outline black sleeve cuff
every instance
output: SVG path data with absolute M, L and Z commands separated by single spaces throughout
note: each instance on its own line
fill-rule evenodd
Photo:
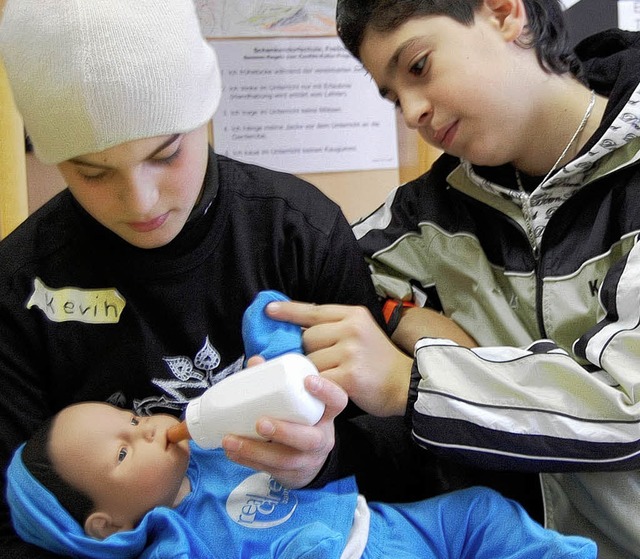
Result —
M 406 408 L 404 417 L 407 424 L 411 427 L 413 420 L 413 414 L 414 406 L 417 400 L 418 394 L 418 386 L 421 379 L 422 378 L 418 369 L 417 359 L 414 359 L 411 372 L 411 376 Z
M 345 422 L 336 420 L 335 425 L 335 441 L 334 446 L 327 458 L 323 466 L 316 476 L 307 486 L 310 488 L 321 488 L 330 482 L 340 478 L 353 474 L 353 466 L 341 450 L 341 439 L 340 434 L 342 430 L 340 426 L 344 426 Z

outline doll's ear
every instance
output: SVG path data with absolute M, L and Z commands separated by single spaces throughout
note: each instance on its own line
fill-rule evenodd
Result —
M 109 514 L 102 512 L 94 512 L 85 520 L 84 529 L 86 534 L 95 539 L 102 540 L 115 533 L 122 530 L 122 528 L 114 523 L 111 516 Z

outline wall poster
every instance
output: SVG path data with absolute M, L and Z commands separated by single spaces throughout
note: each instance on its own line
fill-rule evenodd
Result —
M 398 166 L 395 112 L 392 104 L 382 99 L 361 66 L 343 47 L 336 37 L 323 38 L 214 41 L 222 70 L 223 92 L 221 103 L 214 117 L 214 135 L 216 150 L 230 157 L 293 173 L 311 173 L 393 168 Z
M 398 168 L 396 121 L 394 107 L 379 97 L 377 89 L 359 63 L 346 50 L 336 36 L 335 21 L 336 0 L 195 0 L 203 31 L 216 50 L 221 66 L 223 89 L 221 103 L 213 119 L 215 148 L 218 152 L 237 159 L 292 173 L 334 172 Z

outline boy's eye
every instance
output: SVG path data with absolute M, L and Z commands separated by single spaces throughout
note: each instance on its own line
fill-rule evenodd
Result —
M 107 173 L 103 173 L 105 172 L 94 175 L 89 175 L 81 174 L 82 179 L 86 180 L 87 181 L 98 181 L 105 177 Z
M 409 71 L 414 75 L 418 76 L 422 75 L 423 72 L 426 65 L 427 57 L 428 56 L 422 56 L 416 63 L 412 65 Z
M 123 462 L 126 457 L 128 452 L 126 448 L 122 448 L 119 450 L 118 457 L 118 462 Z
M 139 424 L 139 420 L 137 417 L 133 416 L 131 418 L 130 424 L 134 426 L 140 425 Z
M 167 165 L 170 164 L 176 160 L 179 156 L 181 152 L 181 147 L 178 147 L 171 155 L 164 157 L 158 157 L 154 158 L 154 162 L 161 164 Z

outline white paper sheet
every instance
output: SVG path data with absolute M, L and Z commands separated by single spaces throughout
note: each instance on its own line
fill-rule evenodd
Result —
M 395 111 L 392 104 L 380 98 L 376 87 L 357 61 L 347 52 L 336 37 L 324 38 L 224 40 L 212 42 L 218 54 L 222 73 L 223 91 L 221 103 L 214 117 L 214 139 L 216 151 L 234 158 L 293 173 L 307 173 L 396 168 L 398 164 Z
M 622 29 L 633 31 L 640 31 L 640 1 L 636 0 L 618 0 L 618 26 Z

